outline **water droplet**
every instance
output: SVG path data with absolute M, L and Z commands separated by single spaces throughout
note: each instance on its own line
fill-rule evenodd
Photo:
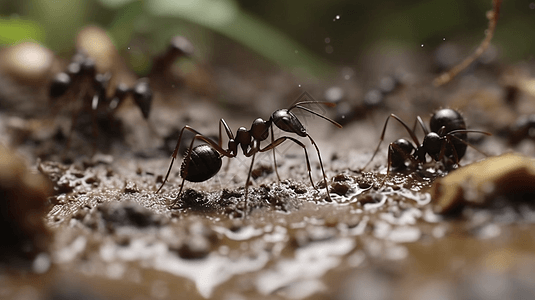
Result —
M 443 37 L 443 41 L 447 40 L 445 39 L 447 38 Z
M 349 67 L 344 67 L 342 70 L 342 74 L 346 76 L 346 75 L 350 77 L 352 77 L 354 74 L 355 73 L 353 69 Z
M 344 78 L 346 80 L 348 80 L 352 77 L 349 75 L 345 75 Z
M 338 20 L 340 19 L 340 15 L 336 15 L 335 19 Z
M 345 115 L 342 115 L 341 118 L 344 119 L 345 119 Z
M 332 46 L 331 45 L 327 45 L 325 48 L 326 53 L 329 54 L 333 53 L 334 50 Z
M 301 84 L 299 84 L 298 87 L 301 88 Z
M 328 37 L 326 38 L 325 39 L 325 43 L 328 43 L 326 44 L 330 43 L 330 38 Z
M 130 48 L 132 47 L 127 47 L 128 50 L 132 49 Z
M 327 101 L 332 102 L 337 102 L 341 101 L 344 96 L 344 90 L 341 88 L 337 86 L 332 86 L 326 90 L 324 96 Z
M 421 44 L 422 49 L 424 46 L 424 44 Z

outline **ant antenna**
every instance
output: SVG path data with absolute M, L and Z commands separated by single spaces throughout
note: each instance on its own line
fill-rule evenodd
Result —
M 457 140 L 472 148 L 483 155 L 488 157 L 489 155 L 485 152 L 479 149 L 475 146 L 464 140 L 452 134 L 459 133 L 480 133 L 489 136 L 493 135 L 492 134 L 488 132 L 478 130 L 462 129 L 458 129 L 460 130 L 455 130 L 448 132 L 448 135 Z
M 302 106 L 302 104 L 321 104 L 325 105 L 329 107 L 335 107 L 337 103 L 318 101 L 302 101 L 296 103 L 289 108 L 288 107 L 288 111 L 293 110 L 291 109 L 297 108 L 302 109 L 323 119 L 328 121 L 339 128 L 342 128 L 343 126 L 337 122 L 331 119 L 312 110 L 306 107 Z

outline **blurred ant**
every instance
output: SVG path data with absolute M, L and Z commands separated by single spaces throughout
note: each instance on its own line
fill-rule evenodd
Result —
M 111 77 L 110 73 L 101 74 L 97 73 L 95 61 L 83 53 L 77 53 L 73 57 L 65 72 L 61 72 L 55 75 L 50 85 L 49 96 L 51 100 L 68 99 L 65 101 L 71 101 L 71 105 L 77 105 L 72 115 L 70 133 L 67 141 L 66 150 L 69 149 L 73 131 L 76 125 L 79 114 L 81 110 L 90 110 L 92 117 L 94 144 L 98 135 L 97 122 L 97 116 L 98 112 L 103 110 L 106 115 L 110 116 L 129 95 L 132 95 L 136 105 L 139 107 L 144 118 L 148 119 L 151 107 L 152 99 L 152 92 L 146 79 L 140 79 L 132 88 L 123 83 L 117 84 L 111 97 L 108 97 L 109 84 Z M 95 143 L 93 150 L 95 152 L 96 145 Z
M 430 120 L 429 125 L 430 129 L 425 125 L 420 116 L 417 116 L 413 129 L 410 129 L 407 124 L 394 114 L 389 115 L 385 122 L 379 143 L 369 162 L 364 166 L 363 170 L 372 162 L 379 149 L 384 137 L 388 122 L 392 118 L 398 121 L 407 131 L 413 140 L 414 144 L 407 140 L 402 138 L 390 143 L 388 151 L 388 156 L 387 173 L 382 183 L 382 185 L 389 176 L 390 168 L 397 170 L 405 169 L 409 160 L 411 165 L 419 165 L 425 163 L 427 154 L 435 161 L 439 162 L 442 161 L 446 167 L 450 166 L 451 162 L 458 165 L 460 160 L 465 154 L 468 145 L 480 153 L 485 154 L 467 142 L 467 133 L 479 133 L 487 135 L 492 135 L 483 131 L 466 129 L 466 125 L 462 116 L 458 111 L 451 109 L 440 109 L 433 114 Z M 421 145 L 415 133 L 417 122 L 424 131 L 425 136 Z
M 525 139 L 535 140 L 535 114 L 531 114 L 529 115 L 525 115 L 521 116 L 515 121 L 513 125 L 510 126 L 506 129 L 502 132 L 507 136 L 509 144 L 514 146 L 518 144 Z
M 274 149 L 285 141 L 290 140 L 302 147 L 305 153 L 308 174 L 313 187 L 316 188 L 312 178 L 308 153 L 304 144 L 295 138 L 288 136 L 284 136 L 274 139 L 273 125 L 284 131 L 296 134 L 301 137 L 308 137 L 316 149 L 327 193 L 327 197 L 330 201 L 329 188 L 322 161 L 319 148 L 295 114 L 291 110 L 298 108 L 318 116 L 341 128 L 342 126 L 336 122 L 303 106 L 305 104 L 322 104 L 333 108 L 335 103 L 315 101 L 302 101 L 296 103 L 289 108 L 276 110 L 266 122 L 260 118 L 255 119 L 248 131 L 244 126 L 238 129 L 235 136 L 224 119 L 219 120 L 219 134 L 218 143 L 187 125 L 183 127 L 178 138 L 177 144 L 174 150 L 169 168 L 162 184 L 156 193 L 159 193 L 167 181 L 178 152 L 184 130 L 188 130 L 196 134 L 190 143 L 188 150 L 181 166 L 180 174 L 182 181 L 177 199 L 179 199 L 183 189 L 185 180 L 192 182 L 203 182 L 217 174 L 221 168 L 223 156 L 231 158 L 236 157 L 238 153 L 238 146 L 240 146 L 244 155 L 252 158 L 245 186 L 245 214 L 247 211 L 248 187 L 256 153 L 272 150 L 276 174 L 280 182 L 280 177 L 278 173 Z M 229 139 L 227 149 L 222 148 L 222 125 Z M 262 148 L 260 142 L 266 140 L 271 131 L 271 143 Z M 198 139 L 208 143 L 193 147 L 194 142 Z
M 189 40 L 182 36 L 174 36 L 171 40 L 166 50 L 161 54 L 157 56 L 153 59 L 153 64 L 148 76 L 150 78 L 156 77 L 165 80 L 171 78 L 176 77 L 173 73 L 172 66 L 178 59 L 192 57 L 194 52 L 194 48 Z

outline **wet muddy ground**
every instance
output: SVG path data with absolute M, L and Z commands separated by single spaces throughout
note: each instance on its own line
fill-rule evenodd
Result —
M 193 93 L 187 87 L 156 94 L 150 118 L 145 122 L 136 106 L 125 106 L 111 118 L 99 118 L 99 137 L 93 137 L 91 117 L 81 114 L 69 150 L 65 149 L 71 115 L 68 109 L 57 114 L 47 113 L 46 102 L 32 94 L 14 99 L 4 90 L 0 124 L 2 142 L 16 151 L 21 160 L 13 159 L 11 150 L 4 150 L 1 164 L 20 171 L 3 174 L 0 180 L 6 195 L 4 213 L 14 220 L 3 230 L 15 236 L 2 253 L 3 262 L 0 277 L 0 299 L 430 299 L 526 299 L 535 293 L 534 190 L 535 176 L 533 128 L 513 128 L 519 117 L 535 112 L 533 82 L 534 63 L 508 65 L 496 60 L 486 64 L 479 63 L 448 85 L 437 88 L 430 83 L 437 73 L 417 63 L 417 57 L 409 55 L 397 72 L 376 70 L 374 83 L 362 84 L 364 75 L 344 67 L 336 80 L 307 82 L 275 69 L 251 77 L 223 66 L 213 66 L 211 83 L 219 93 L 207 96 Z M 223 117 L 233 129 L 248 127 L 257 116 L 266 119 L 278 108 L 288 107 L 305 93 L 313 100 L 339 101 L 337 108 L 311 107 L 345 125 L 341 130 L 318 117 L 301 112 L 297 115 L 319 146 L 327 175 L 331 202 L 327 196 L 316 151 L 307 139 L 299 139 L 307 146 L 316 190 L 309 181 L 303 149 L 287 141 L 276 148 L 279 183 L 274 170 L 271 151 L 256 156 L 247 203 L 243 196 L 250 158 L 223 159 L 222 169 L 213 179 L 200 183 L 186 182 L 180 199 L 180 156 L 160 194 L 156 192 L 163 180 L 180 129 L 187 124 L 209 136 L 218 137 L 218 120 Z M 393 112 L 411 126 L 419 114 L 427 125 L 432 113 L 443 106 L 461 110 L 469 128 L 491 132 L 491 137 L 469 133 L 469 142 L 489 157 L 469 147 L 459 170 L 450 171 L 430 159 L 420 168 L 386 174 L 388 143 L 409 135 L 393 119 L 376 159 L 363 170 L 377 145 L 385 119 Z M 30 198 L 38 190 L 43 195 L 33 208 L 12 209 L 14 203 Z M 50 180 L 52 190 L 47 195 L 45 183 L 35 184 L 27 174 L 39 173 Z M 17 106 L 12 101 L 32 101 L 28 109 Z M 44 222 L 26 226 L 30 218 L 44 218 Z M 389 90 L 388 79 L 398 82 Z M 513 151 L 521 154 L 495 157 Z M 277 128 L 275 137 L 286 135 Z M 424 134 L 417 129 L 419 140 Z

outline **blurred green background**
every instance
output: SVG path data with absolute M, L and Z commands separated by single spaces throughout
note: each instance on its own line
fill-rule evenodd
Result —
M 492 8 L 491 0 L 405 0 L 391 1 L 317 0 L 297 1 L 277 0 L 265 1 L 219 0 L 27 0 L 20 1 L 0 0 L 0 46 L 6 46 L 25 40 L 36 40 L 61 55 L 67 55 L 73 52 L 75 35 L 83 25 L 96 24 L 107 30 L 121 52 L 130 51 L 130 56 L 136 58 L 133 68 L 141 72 L 144 67 L 145 56 L 152 55 L 165 47 L 171 36 L 181 34 L 192 40 L 201 59 L 209 60 L 214 51 L 223 51 L 217 43 L 217 38 L 228 38 L 285 68 L 302 68 L 315 74 L 322 74 L 337 65 L 348 64 L 358 61 L 360 55 L 374 44 L 387 43 L 403 48 L 418 48 L 423 44 L 426 50 L 432 50 L 445 39 L 467 44 L 468 49 L 474 49 L 483 38 L 488 22 L 484 13 Z M 501 15 L 493 43 L 502 51 L 501 59 L 510 62 L 533 59 L 534 48 L 535 2 L 520 0 L 505 0 L 502 5 Z

